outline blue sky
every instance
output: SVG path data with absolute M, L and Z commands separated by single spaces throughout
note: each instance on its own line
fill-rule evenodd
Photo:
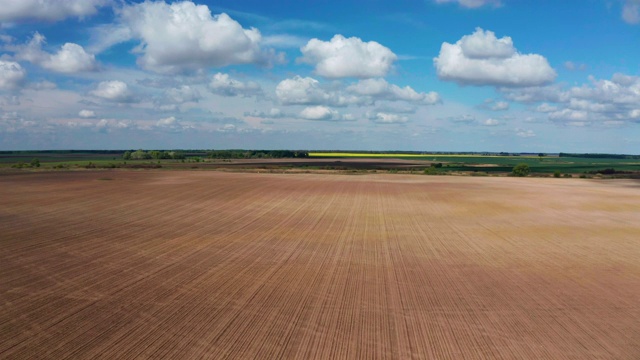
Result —
M 522 0 L 284 1 L 203 1 L 189 2 L 94 0 L 0 0 L 0 150 L 55 149 L 205 148 L 484 151 L 640 153 L 640 0 L 526 1 Z

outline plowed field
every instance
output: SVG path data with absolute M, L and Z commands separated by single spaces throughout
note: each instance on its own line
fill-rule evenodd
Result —
M 253 174 L 177 171 L 118 171 L 4 174 L 0 176 L 0 359 L 124 358 L 229 358 L 366 359 L 389 358 L 459 359 L 640 359 L 640 183 L 628 181 L 596 181 L 577 179 L 537 179 L 388 175 Z

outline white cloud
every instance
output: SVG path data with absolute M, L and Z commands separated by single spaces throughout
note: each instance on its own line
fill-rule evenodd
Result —
M 208 86 L 210 91 L 216 94 L 224 96 L 243 96 L 247 97 L 262 94 L 262 90 L 259 84 L 250 81 L 245 83 L 231 78 L 228 74 L 216 73 L 212 78 Z
M 495 119 L 489 118 L 490 119 L 486 119 L 482 124 L 484 126 L 495 126 L 500 125 L 500 123 L 499 121 Z
M 0 60 L 0 90 L 13 90 L 17 89 L 21 87 L 25 80 L 26 76 L 26 72 L 19 63 L 10 61 L 6 61 Z
M 40 65 L 43 67 L 50 70 L 62 73 L 72 73 L 84 71 L 92 71 L 96 69 L 95 55 L 86 53 L 82 46 L 72 43 L 65 43 L 57 53 L 52 55 L 44 62 Z
M 495 111 L 505 111 L 509 109 L 510 108 L 510 104 L 508 102 L 504 101 L 497 101 L 493 99 L 487 99 L 483 104 L 479 106 L 480 108 Z
M 259 111 L 247 112 L 243 115 L 247 116 L 268 119 L 275 119 L 287 117 L 288 115 L 286 114 L 281 110 L 277 108 L 273 108 L 268 111 L 269 112 Z
M 336 121 L 342 119 L 339 113 L 335 110 L 329 108 L 325 106 L 314 106 L 310 107 L 307 107 L 301 111 L 299 115 L 302 119 L 320 121 Z
M 104 119 L 103 119 L 102 119 L 95 123 L 95 126 L 99 129 L 106 131 L 110 131 L 110 129 L 123 129 L 128 128 L 132 126 L 132 122 L 129 120 Z M 91 123 L 84 123 L 72 125 L 74 123 L 68 123 L 69 126 L 84 126 Z M 141 128 L 143 127 L 138 127 Z
M 126 83 L 118 80 L 112 81 L 104 81 L 99 83 L 96 89 L 90 92 L 90 94 L 103 99 L 115 102 L 129 102 L 133 101 L 133 96 Z
M 570 109 L 587 111 L 592 112 L 605 112 L 609 110 L 613 110 L 614 109 L 612 104 L 608 104 L 595 102 L 583 99 L 572 98 L 567 105 Z
M 282 104 L 289 105 L 313 105 L 326 104 L 334 102 L 334 96 L 320 87 L 320 84 L 318 80 L 308 77 L 295 76 L 295 77 L 281 81 L 276 88 L 276 96 Z
M 233 124 L 226 124 L 219 128 L 218 127 L 218 131 L 221 132 L 232 132 L 236 131 L 237 127 Z
M 152 71 L 173 73 L 189 70 L 197 70 L 209 67 L 219 67 L 234 64 L 266 64 L 278 57 L 272 52 L 264 52 L 260 46 L 262 36 L 256 28 L 245 29 L 236 21 L 224 13 L 212 16 L 207 5 L 196 5 L 189 1 L 171 3 L 159 2 L 146 2 L 124 7 L 121 13 L 122 22 L 130 28 L 132 37 L 142 42 L 134 51 L 142 55 L 138 59 L 138 64 L 144 68 Z
M 493 32 L 477 28 L 473 34 L 465 36 L 454 44 L 443 43 L 438 57 L 433 60 L 438 76 L 443 80 L 455 82 L 462 85 L 485 85 L 513 87 L 537 86 L 553 82 L 557 74 L 550 66 L 546 58 L 536 54 L 521 54 L 516 51 L 509 37 L 497 38 Z
M 529 103 L 541 102 L 535 109 L 535 111 L 547 113 L 550 120 L 576 126 L 584 126 L 596 123 L 604 123 L 608 121 L 625 121 L 638 122 L 636 110 L 640 101 L 640 77 L 617 73 L 609 80 L 596 79 L 590 76 L 591 83 L 565 89 L 558 86 L 534 87 L 514 90 L 510 89 L 501 89 L 506 97 L 512 100 Z
M 618 73 L 613 75 L 611 80 L 597 80 L 591 77 L 591 86 L 584 85 L 581 87 L 574 87 L 567 93 L 571 97 L 601 102 L 607 102 L 617 104 L 637 104 L 640 100 L 640 77 L 630 76 Z
M 380 112 L 374 113 L 367 113 L 367 118 L 372 121 L 376 123 L 385 124 L 394 124 L 405 123 L 409 120 L 407 116 L 397 114 Z
M 7 22 L 14 22 L 34 20 L 57 21 L 72 17 L 82 18 L 93 15 L 97 12 L 99 8 L 113 3 L 113 0 L 0 0 L 0 21 Z
M 78 114 L 79 117 L 84 118 L 92 118 L 96 117 L 95 111 L 83 109 Z
M 168 89 L 165 93 L 166 96 L 171 102 L 180 104 L 190 102 L 197 102 L 202 98 L 198 90 L 194 88 L 187 85 L 183 85 L 183 86 L 175 88 Z
M 551 112 L 558 110 L 559 109 L 555 106 L 551 105 L 547 103 L 542 103 L 535 108 L 535 111 L 540 112 L 546 113 Z
M 487 5 L 491 5 L 495 7 L 501 6 L 501 0 L 435 0 L 436 4 L 451 3 L 458 3 L 461 7 L 470 8 L 478 8 Z
M 640 0 L 626 0 L 624 6 L 623 5 L 622 17 L 624 21 L 630 24 L 636 24 L 640 23 Z
M 492 110 L 497 111 L 501 111 L 508 110 L 510 106 L 511 105 L 507 102 L 503 101 L 497 101 L 489 108 Z
M 512 39 L 507 36 L 498 39 L 493 32 L 487 31 L 477 28 L 475 32 L 471 35 L 464 35 L 458 43 L 465 57 L 471 59 L 504 59 L 512 57 L 516 54 L 516 50 L 513 45 Z
M 535 137 L 536 135 L 534 131 L 529 129 L 525 130 L 526 129 L 516 129 L 516 134 L 518 137 L 527 138 Z
M 347 88 L 348 91 L 360 95 L 371 97 L 373 101 L 377 100 L 404 101 L 432 105 L 442 102 L 438 93 L 434 92 L 424 93 L 419 93 L 410 87 L 408 86 L 401 88 L 396 85 L 388 83 L 386 80 L 379 78 L 375 79 L 369 79 L 361 80 Z
M 0 34 L 0 41 L 1 41 L 7 44 L 10 44 L 16 39 L 11 36 L 4 34 Z
M 578 121 L 583 122 L 589 120 L 589 112 L 581 110 L 575 110 L 566 108 L 564 109 L 552 112 L 549 115 L 549 119 L 556 121 L 574 121 L 572 122 Z
M 156 126 L 163 127 L 173 127 L 177 125 L 178 125 L 177 119 L 175 117 L 171 116 L 171 117 L 164 118 L 159 120 L 156 122 Z
M 50 54 L 42 50 L 42 46 L 46 41 L 44 36 L 36 32 L 31 40 L 27 44 L 11 48 L 16 52 L 15 57 L 20 60 L 29 61 L 51 71 L 62 73 L 74 73 L 88 71 L 93 71 L 97 69 L 97 64 L 94 55 L 86 52 L 83 47 L 74 43 L 65 43 L 56 54 Z
M 130 40 L 132 38 L 131 29 L 125 25 L 115 23 L 117 24 L 106 24 L 98 25 L 90 29 L 89 28 L 90 38 L 90 43 L 88 47 L 88 50 L 94 53 L 100 53 L 114 45 Z
M 390 49 L 374 41 L 364 42 L 359 38 L 355 37 L 347 38 L 338 34 L 329 41 L 322 41 L 318 39 L 311 39 L 301 50 L 304 56 L 298 60 L 315 66 L 315 71 L 318 75 L 329 78 L 344 78 L 348 77 L 363 78 L 368 78 L 385 76 L 390 70 L 397 57 Z
M 569 96 L 559 85 L 553 84 L 555 85 L 543 86 L 536 86 L 520 88 L 499 88 L 500 92 L 509 100 L 524 103 L 548 102 L 555 103 L 569 101 Z

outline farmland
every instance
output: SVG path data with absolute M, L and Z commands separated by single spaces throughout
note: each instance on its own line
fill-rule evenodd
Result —
M 500 359 L 637 359 L 640 355 L 640 184 L 633 180 L 539 179 L 423 176 L 395 174 L 367 174 L 360 176 L 305 174 L 268 174 L 189 171 L 114 171 L 14 172 L 0 173 L 0 358 L 15 359 L 51 358 L 229 358 L 370 359 L 375 358 Z
M 29 162 L 38 160 L 38 170 L 59 170 L 133 168 L 189 169 L 235 171 L 259 170 L 299 172 L 308 172 L 323 170 L 350 172 L 357 171 L 407 173 L 424 172 L 430 175 L 458 175 L 507 176 L 517 164 L 525 164 L 531 168 L 531 176 L 542 177 L 556 176 L 594 178 L 640 178 L 640 155 L 584 154 L 546 154 L 468 153 L 334 152 L 287 151 L 265 150 L 170 150 L 136 151 L 132 154 L 141 153 L 145 158 L 131 157 L 131 151 L 114 150 L 104 151 L 75 151 L 55 150 L 51 151 L 10 151 L 0 152 L 0 172 L 13 169 L 34 169 Z M 169 155 L 178 153 L 180 158 Z M 439 166 L 429 170 L 434 165 Z

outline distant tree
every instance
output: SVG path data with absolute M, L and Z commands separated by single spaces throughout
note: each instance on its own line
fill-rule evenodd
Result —
M 132 158 L 131 152 L 130 151 L 126 151 L 123 155 L 123 159 L 126 160 L 131 160 Z
M 524 177 L 528 176 L 530 172 L 530 168 L 528 164 L 523 163 L 519 163 L 521 164 L 518 164 L 513 168 L 512 173 L 515 176 L 520 177 Z
M 561 176 L 561 172 L 558 170 L 556 170 L 553 175 L 556 178 L 560 178 Z
M 148 153 L 143 150 L 137 150 L 131 154 L 131 159 L 135 160 L 139 160 L 150 159 L 152 158 L 151 154 Z
M 30 165 L 32 167 L 40 167 L 40 162 L 38 158 L 35 158 L 31 160 Z
M 185 159 L 185 156 L 183 152 L 179 151 L 172 151 L 168 153 L 172 159 L 181 160 Z

